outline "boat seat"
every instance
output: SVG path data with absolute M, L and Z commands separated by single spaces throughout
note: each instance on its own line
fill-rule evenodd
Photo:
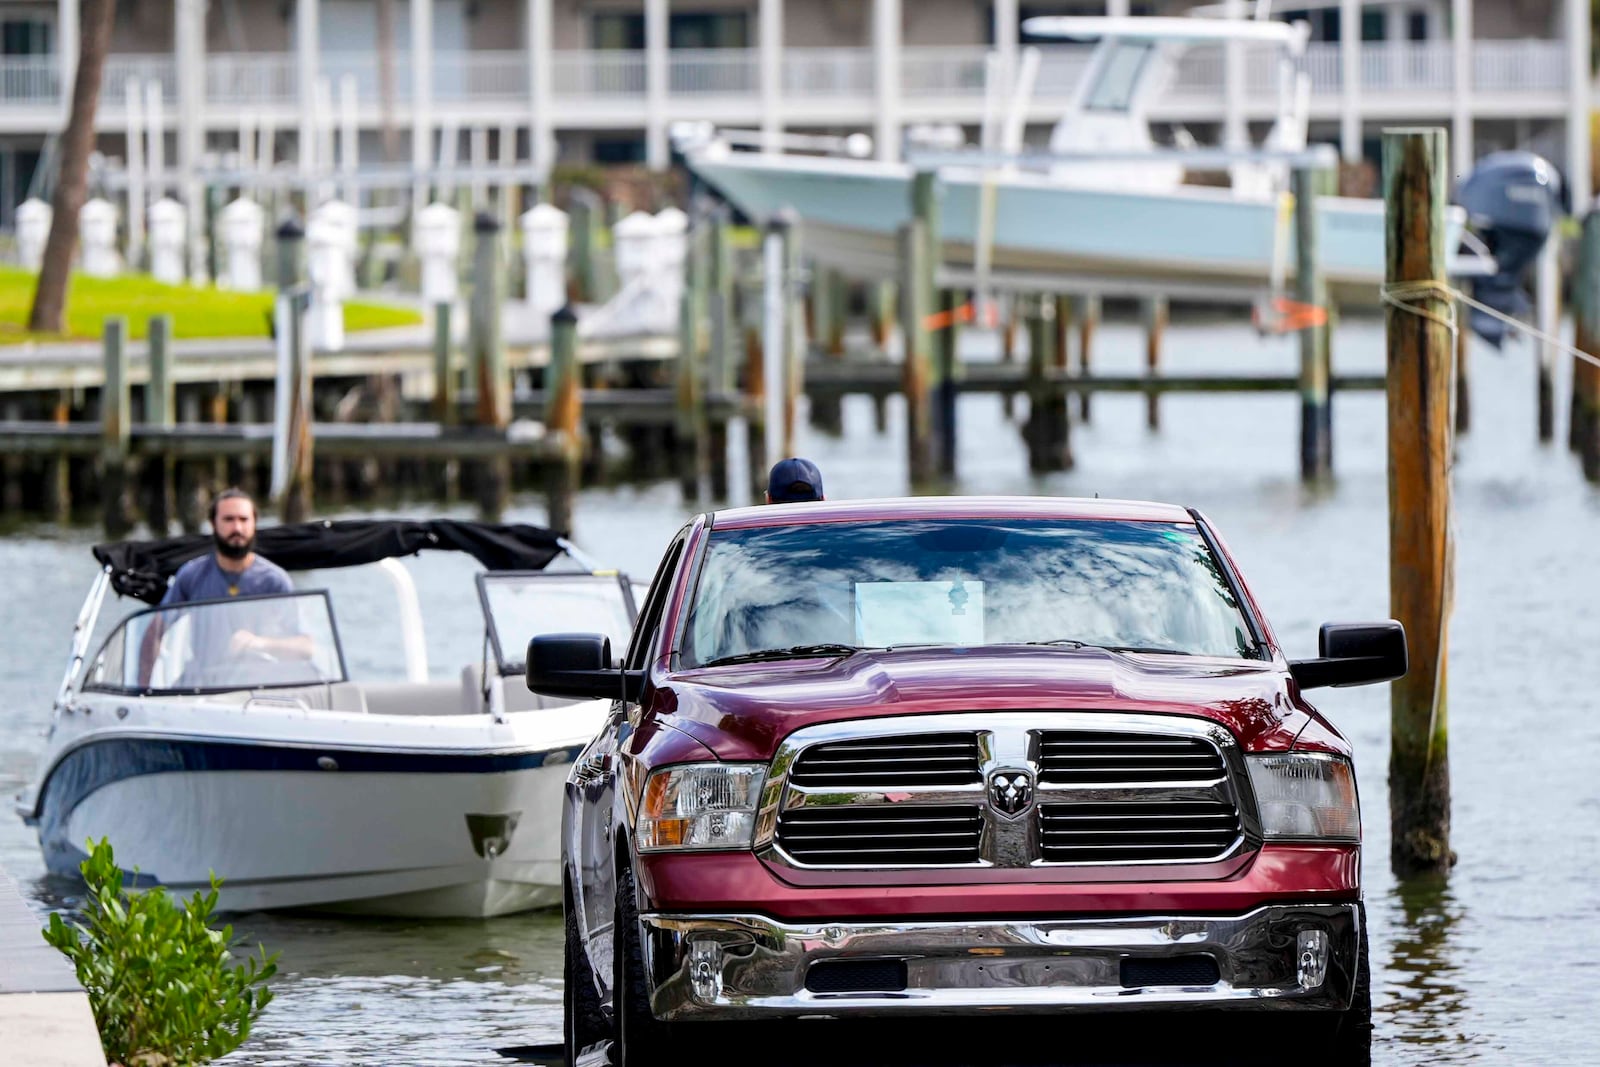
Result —
M 426 683 L 397 682 L 393 683 L 368 683 L 363 685 L 367 711 L 372 714 L 425 716 L 475 714 L 480 710 L 477 706 L 463 706 L 459 684 L 450 682 L 430 682 Z

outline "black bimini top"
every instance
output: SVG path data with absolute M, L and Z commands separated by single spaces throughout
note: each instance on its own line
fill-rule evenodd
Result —
M 492 524 L 446 519 L 418 521 L 394 520 L 327 521 L 262 527 L 257 534 L 256 552 L 286 570 L 295 571 L 362 565 L 430 550 L 467 552 L 490 570 L 541 570 L 564 551 L 558 532 L 527 524 Z M 101 565 L 110 569 L 112 586 L 117 592 L 155 605 L 162 598 L 172 575 L 186 562 L 213 550 L 213 536 L 198 534 L 157 540 L 119 542 L 95 545 L 92 552 Z

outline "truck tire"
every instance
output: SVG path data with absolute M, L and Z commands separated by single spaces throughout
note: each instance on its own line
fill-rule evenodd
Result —
M 1373 1031 L 1371 997 L 1369 937 L 1364 902 L 1359 907 L 1360 934 L 1358 940 L 1359 957 L 1350 1007 L 1336 1021 L 1328 1051 L 1327 1062 L 1338 1067 L 1365 1067 L 1370 1064 Z
M 564 1044 L 567 1065 L 576 1065 L 579 1057 L 585 1049 L 605 1039 L 609 1032 L 595 985 L 593 971 L 583 947 L 570 888 L 564 895 L 564 925 L 565 935 L 563 976 Z
M 618 862 L 614 939 L 613 999 L 615 1027 L 611 1061 L 614 1067 L 647 1067 L 658 1064 L 678 1063 L 678 1031 L 676 1026 L 656 1019 L 651 1011 L 649 981 L 645 969 L 635 883 L 631 867 L 624 862 Z

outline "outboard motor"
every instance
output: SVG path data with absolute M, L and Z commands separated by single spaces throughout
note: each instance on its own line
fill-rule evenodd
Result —
M 1499 266 L 1496 275 L 1472 279 L 1473 297 L 1507 315 L 1522 317 L 1530 310 L 1530 302 L 1520 283 L 1527 266 L 1535 260 L 1560 216 L 1563 195 L 1561 177 L 1551 162 L 1523 150 L 1492 153 L 1482 160 L 1458 187 L 1458 201 L 1468 212 L 1468 224 L 1482 239 Z M 1469 320 L 1472 331 L 1499 348 L 1508 329 L 1505 323 L 1473 308 Z

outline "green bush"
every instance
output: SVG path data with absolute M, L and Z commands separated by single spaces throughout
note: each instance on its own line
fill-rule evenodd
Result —
M 210 924 L 220 882 L 213 874 L 209 893 L 198 892 L 180 904 L 160 889 L 133 892 L 125 888 L 109 842 L 90 843 L 90 856 L 80 866 L 88 888 L 85 926 L 64 922 L 59 914 L 52 914 L 43 937 L 72 960 L 79 980 L 88 994 L 106 1054 L 127 1067 L 186 1067 L 224 1056 L 247 1039 L 251 1025 L 273 997 L 265 983 L 276 971 L 277 953 L 232 966 L 232 928 L 213 929 Z

